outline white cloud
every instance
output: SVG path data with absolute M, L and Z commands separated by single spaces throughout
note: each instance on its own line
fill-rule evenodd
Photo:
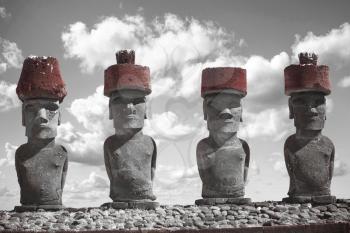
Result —
M 1 158 L 0 161 L 0 167 L 3 166 L 13 166 L 15 162 L 15 153 L 18 147 L 19 146 L 12 145 L 11 143 L 7 142 L 6 142 L 4 146 L 5 152 L 5 158 Z
M 248 112 L 244 113 L 243 117 L 243 123 L 242 128 L 239 132 L 240 136 L 247 139 L 249 138 L 253 138 L 261 136 L 270 136 L 276 141 L 280 140 L 286 135 L 290 132 L 293 127 L 293 124 L 289 118 L 289 112 L 288 107 L 284 107 L 277 109 L 267 109 L 257 113 Z
M 0 197 L 2 197 L 9 194 L 10 192 L 8 188 L 6 187 L 1 187 L 0 190 Z
M 285 52 L 281 52 L 280 54 L 276 55 L 270 60 L 265 59 L 264 57 L 258 56 L 252 56 L 246 61 L 245 67 L 247 70 L 248 95 L 247 98 L 251 98 L 258 97 L 257 99 L 261 98 L 261 96 L 275 97 L 277 93 L 281 96 L 284 96 L 284 75 L 283 71 L 286 66 L 289 65 L 289 55 Z
M 152 81 L 158 91 L 152 95 L 174 93 L 178 96 L 183 96 L 188 97 L 194 94 L 199 95 L 199 91 L 200 75 L 203 68 L 207 66 L 214 66 L 243 65 L 243 58 L 232 55 L 239 43 L 235 41 L 233 34 L 227 32 L 222 28 L 211 22 L 203 22 L 193 19 L 184 19 L 172 14 L 167 14 L 162 18 L 156 18 L 148 24 L 143 17 L 138 15 L 134 16 L 126 16 L 121 19 L 114 17 L 108 17 L 96 24 L 90 30 L 83 22 L 77 22 L 69 26 L 66 31 L 62 33 L 62 40 L 64 44 L 66 58 L 74 58 L 81 61 L 80 65 L 83 72 L 92 72 L 97 68 L 104 69 L 111 65 L 117 63 L 114 59 L 114 54 L 117 50 L 129 48 L 136 50 L 136 63 L 149 66 L 151 71 Z M 159 85 L 164 85 L 159 93 Z
M 333 111 L 334 107 L 334 103 L 333 99 L 329 98 L 331 97 L 326 97 L 326 111 L 327 113 L 331 113 Z
M 0 60 L 0 73 L 6 72 L 5 71 L 9 68 L 21 68 L 23 59 L 22 52 L 17 46 L 18 45 L 14 42 L 9 41 L 0 37 L 0 49 L 1 53 Z
M 334 172 L 333 176 L 343 176 L 347 174 L 348 174 L 349 170 L 348 164 L 343 161 L 336 158 L 334 162 Z M 337 155 L 334 156 L 337 157 Z
M 11 13 L 7 12 L 6 8 L 5 7 L 1 7 L 0 5 L 0 18 L 6 18 L 11 17 Z
M 314 52 L 319 55 L 320 63 L 333 63 L 339 66 L 350 63 L 350 46 L 349 48 L 350 40 L 350 23 L 343 23 L 339 28 L 333 29 L 324 35 L 317 36 L 312 32 L 308 32 L 306 36 L 302 39 L 300 35 L 296 35 L 296 39 L 292 47 L 295 60 L 299 52 Z
M 80 193 L 98 189 L 101 190 L 109 189 L 109 182 L 107 179 L 107 177 L 99 175 L 95 172 L 91 172 L 88 178 L 80 182 L 73 182 L 69 184 L 65 187 L 65 191 L 72 193 Z
M 103 164 L 103 145 L 104 141 L 108 136 L 113 134 L 114 130 L 112 123 L 109 119 L 108 100 L 103 94 L 103 87 L 99 86 L 96 90 L 96 92 L 86 98 L 77 99 L 72 102 L 71 106 L 67 109 L 76 119 L 84 127 L 84 131 L 77 130 L 70 122 L 66 122 L 59 126 L 58 131 L 57 140 L 66 146 L 71 153 L 70 158 L 72 161 L 90 164 Z
M 347 76 L 345 77 L 338 82 L 338 86 L 344 88 L 350 87 L 350 76 Z
M 152 115 L 152 119 L 149 119 L 149 124 L 145 124 L 145 133 L 156 137 L 160 137 L 162 139 L 170 139 L 174 140 L 194 132 L 193 131 L 197 129 L 189 125 L 185 125 L 180 122 L 179 123 L 178 117 L 176 114 L 170 111 L 168 111 L 160 114 L 154 114 Z
M 19 106 L 20 106 L 20 102 L 18 98 L 16 93 L 16 89 L 17 85 L 15 84 L 11 84 L 4 81 L 0 81 L 0 112 L 3 112 Z
M 64 203 L 75 206 L 86 206 L 86 201 L 89 200 L 89 206 L 93 206 L 100 205 L 104 202 L 108 200 L 109 188 L 109 182 L 107 177 L 99 175 L 95 172 L 91 172 L 88 178 L 83 180 L 80 182 L 75 181 L 69 182 L 65 185 L 63 199 L 64 197 Z
M 200 198 L 201 187 L 202 183 L 199 176 L 197 166 L 186 167 L 182 167 L 170 166 L 159 165 L 157 168 L 157 172 L 154 183 L 154 187 L 153 192 L 157 196 L 157 200 L 161 203 L 170 204 L 193 204 L 195 199 Z
M 288 172 L 286 167 L 285 162 L 284 160 L 277 160 L 273 165 L 273 169 L 278 172 L 284 176 L 288 176 Z

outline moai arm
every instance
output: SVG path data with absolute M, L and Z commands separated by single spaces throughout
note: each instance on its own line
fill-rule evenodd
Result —
M 18 184 L 19 182 L 20 187 L 22 187 L 23 182 L 20 170 L 19 163 L 19 149 L 17 149 L 15 155 L 15 166 L 17 174 L 18 180 Z
M 202 181 L 207 179 L 206 178 L 207 173 L 205 169 L 205 168 L 209 167 L 207 166 L 209 165 L 204 162 L 204 148 L 206 145 L 206 143 L 204 139 L 203 139 L 197 144 L 196 155 L 197 161 L 197 165 L 200 177 Z
M 284 145 L 284 157 L 287 170 L 288 173 L 290 178 L 292 179 L 294 173 L 293 172 L 293 168 L 291 162 L 292 162 L 291 159 L 290 150 L 288 148 L 289 140 L 287 139 Z
M 250 151 L 249 146 L 247 142 L 241 139 L 240 140 L 242 144 L 243 148 L 243 149 L 246 155 L 245 159 L 244 170 L 244 183 L 246 183 L 248 174 L 250 159 Z
M 153 147 L 153 151 L 151 163 L 151 180 L 153 181 L 155 175 L 156 165 L 157 153 L 157 149 L 155 141 L 154 142 L 153 138 L 150 139 L 152 139 Z
M 68 168 L 68 158 L 66 155 L 66 157 L 63 168 L 61 182 L 61 186 L 62 192 L 65 184 L 65 182 Z M 67 151 L 62 145 L 62 147 L 67 154 Z
M 109 180 L 112 180 L 111 168 L 110 163 L 108 152 L 107 143 L 108 139 L 107 139 L 104 144 L 104 160 L 107 173 L 107 174 L 109 178 Z
M 329 169 L 329 180 L 330 182 L 333 176 L 334 165 L 335 149 L 333 145 L 333 149 L 331 155 Z

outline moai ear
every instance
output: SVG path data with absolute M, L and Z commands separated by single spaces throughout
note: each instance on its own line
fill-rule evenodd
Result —
M 203 104 L 203 108 L 204 120 L 207 120 L 207 115 L 206 106 L 206 102 L 204 99 Z
M 292 98 L 290 97 L 288 101 L 289 111 L 289 119 L 294 119 L 294 113 L 292 103 Z
M 144 119 L 147 119 L 147 106 L 145 104 L 145 110 Z
M 24 106 L 22 103 L 22 125 L 25 126 L 25 119 L 24 110 Z
M 243 113 L 243 109 L 241 109 L 241 111 L 240 122 L 243 122 L 242 113 Z
M 112 120 L 113 119 L 111 107 L 111 102 L 109 99 L 109 119 Z
M 59 113 L 58 118 L 58 127 L 61 123 L 61 112 L 59 110 L 58 115 Z

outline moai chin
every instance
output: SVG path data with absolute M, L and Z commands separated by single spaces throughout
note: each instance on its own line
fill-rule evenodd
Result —
M 244 198 L 244 190 L 248 172 L 250 156 L 249 146 L 247 142 L 237 137 L 237 133 L 242 117 L 241 99 L 247 94 L 246 73 L 246 69 L 227 67 L 220 67 L 216 68 L 205 68 L 202 73 L 201 96 L 204 98 L 203 105 L 204 118 L 207 122 L 207 127 L 209 131 L 209 137 L 203 139 L 198 143 L 196 152 L 198 169 L 203 184 L 202 191 L 202 195 L 203 199 L 196 200 L 197 205 L 232 203 L 237 204 L 245 204 L 251 202 L 250 198 Z
M 287 66 L 284 71 L 285 83 L 285 94 L 290 96 L 289 101 L 290 119 L 294 119 L 294 124 L 296 128 L 296 133 L 288 137 L 284 146 L 284 153 L 286 166 L 290 177 L 289 197 L 283 199 L 284 202 L 295 203 L 304 203 L 308 202 L 321 204 L 334 203 L 336 200 L 335 196 L 331 196 L 330 191 L 331 180 L 333 175 L 334 159 L 335 148 L 331 140 L 327 137 L 322 135 L 321 131 L 324 127 L 326 116 L 326 102 L 325 95 L 330 94 L 331 90 L 329 78 L 329 67 L 324 65 L 317 65 L 317 55 L 308 53 L 299 53 L 299 60 L 300 64 Z
M 52 57 L 34 57 L 32 56 L 25 59 L 16 91 L 19 98 L 22 102 L 22 123 L 26 129 L 25 134 L 28 138 L 28 142 L 22 145 L 16 150 L 15 157 L 15 163 L 21 195 L 20 200 L 21 206 L 16 206 L 14 211 L 34 211 L 38 209 L 55 210 L 63 209 L 62 200 L 62 196 L 68 165 L 67 151 L 64 147 L 55 143 L 55 138 L 57 134 L 57 127 L 60 123 L 60 104 L 66 95 L 65 85 L 61 77 L 59 66 L 57 59 Z
M 110 197 L 114 203 L 106 203 L 102 205 L 117 208 L 132 208 L 153 209 L 158 207 L 159 203 L 154 201 L 156 198 L 152 190 L 152 184 L 156 167 L 156 158 L 157 154 L 155 141 L 149 136 L 143 134 L 142 130 L 146 116 L 146 101 L 145 97 L 151 93 L 150 82 L 150 72 L 148 67 L 134 64 L 135 56 L 134 51 L 121 50 L 117 54 L 117 64 L 110 66 L 105 70 L 104 79 L 104 95 L 109 97 L 109 116 L 113 123 L 115 130 L 115 134 L 106 139 L 104 145 L 104 156 L 105 164 L 110 183 Z

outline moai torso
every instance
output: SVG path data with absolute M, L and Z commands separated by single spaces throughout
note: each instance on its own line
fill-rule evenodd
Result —
M 245 175 L 245 169 L 247 161 L 249 157 L 249 151 L 247 143 L 241 139 L 233 143 L 229 143 L 226 145 L 217 148 L 210 138 L 205 138 L 198 143 L 197 150 L 197 157 L 199 173 L 203 183 L 202 196 L 206 198 L 225 197 L 244 197 Z
M 121 137 L 114 135 L 106 139 L 104 146 L 105 156 L 105 163 L 108 175 L 111 183 L 110 196 L 113 201 L 122 201 L 131 200 L 148 199 L 155 200 L 152 190 L 153 171 L 152 170 L 155 165 L 156 156 L 155 153 L 155 144 L 152 138 L 148 136 L 140 134 L 137 134 L 136 136 L 126 141 Z
M 290 175 L 290 186 L 288 194 L 291 196 L 313 196 L 330 195 L 330 186 L 333 173 L 334 150 L 334 146 L 330 139 L 322 135 L 320 137 L 313 140 L 298 140 L 295 135 L 291 135 L 286 141 L 284 151 L 286 164 Z
M 68 165 L 67 152 L 63 146 L 57 145 L 50 147 L 45 147 L 40 149 L 30 144 L 24 144 L 17 149 L 15 157 L 15 163 L 19 182 L 21 190 L 21 204 L 26 205 L 62 205 L 62 194 Z

